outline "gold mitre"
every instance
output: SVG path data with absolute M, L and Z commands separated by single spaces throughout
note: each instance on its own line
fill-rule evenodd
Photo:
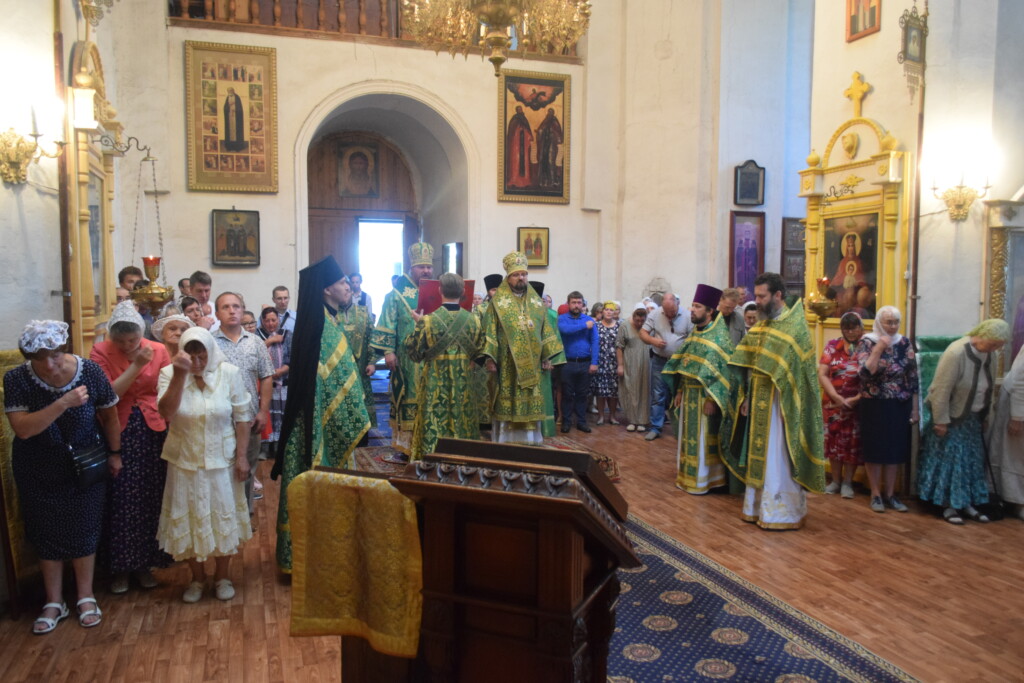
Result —
M 433 255 L 434 249 L 430 244 L 423 242 L 416 242 L 409 247 L 408 252 L 410 259 L 410 267 L 421 265 L 432 265 L 433 261 Z
M 528 270 L 528 258 L 524 253 L 516 251 L 510 253 L 503 258 L 503 267 L 507 275 L 515 272 Z

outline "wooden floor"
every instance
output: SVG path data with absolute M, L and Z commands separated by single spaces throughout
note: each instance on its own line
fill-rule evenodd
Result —
M 1017 520 L 952 527 L 917 506 L 908 514 L 870 512 L 863 491 L 852 501 L 833 496 L 810 496 L 807 527 L 797 532 L 766 532 L 739 520 L 739 499 L 723 495 L 690 496 L 674 488 L 674 438 L 648 442 L 620 427 L 604 426 L 587 435 L 574 430 L 569 436 L 594 449 L 615 454 L 622 473 L 621 490 L 637 515 L 821 622 L 858 642 L 924 681 L 1024 681 L 1024 523 Z M 289 587 L 275 569 L 273 519 L 277 504 L 276 485 L 267 479 L 267 497 L 257 504 L 258 533 L 231 567 L 238 595 L 226 604 L 208 595 L 197 605 L 184 605 L 179 598 L 188 580 L 187 568 L 177 567 L 157 572 L 161 587 L 113 597 L 98 580 L 96 591 L 105 614 L 101 627 L 85 630 L 71 618 L 46 637 L 31 635 L 31 618 L 0 619 L 0 681 L 286 681 L 338 681 L 339 638 L 289 638 Z

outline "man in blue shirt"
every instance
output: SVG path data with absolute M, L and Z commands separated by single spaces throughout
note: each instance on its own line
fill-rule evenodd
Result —
M 573 291 L 568 296 L 567 302 L 570 312 L 559 315 L 558 326 L 566 356 L 566 363 L 562 366 L 561 377 L 562 405 L 562 425 L 561 430 L 564 434 L 569 431 L 575 414 L 577 428 L 586 433 L 592 432 L 586 421 L 591 376 L 597 371 L 599 344 L 599 338 L 594 319 L 584 312 L 585 308 L 583 297 L 579 291 Z

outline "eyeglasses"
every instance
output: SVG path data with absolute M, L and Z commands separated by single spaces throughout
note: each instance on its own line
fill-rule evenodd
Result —
M 243 321 L 242 326 L 248 328 L 250 327 L 255 328 L 257 324 L 256 321 L 251 321 L 249 322 L 244 322 Z

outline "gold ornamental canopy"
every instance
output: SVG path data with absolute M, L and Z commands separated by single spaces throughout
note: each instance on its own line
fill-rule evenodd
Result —
M 588 29 L 591 4 L 585 0 L 402 0 L 404 27 L 416 41 L 439 52 L 443 50 L 466 57 L 472 48 L 483 48 L 498 75 L 502 64 L 506 61 L 514 39 L 517 52 L 534 51 L 545 54 L 560 54 L 575 44 Z

